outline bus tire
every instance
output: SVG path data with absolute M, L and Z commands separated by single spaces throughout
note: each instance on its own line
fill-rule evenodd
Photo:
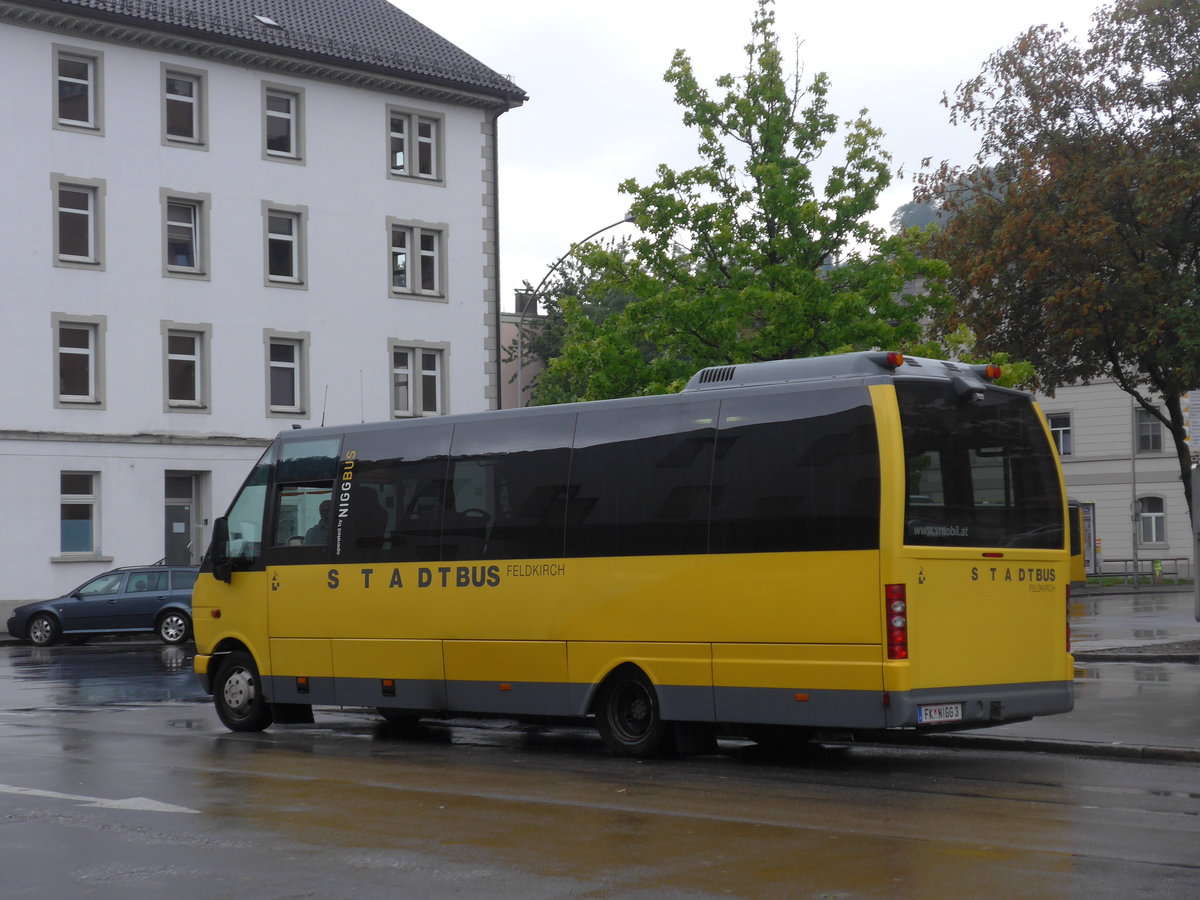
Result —
M 602 740 L 614 755 L 625 757 L 644 758 L 671 754 L 674 730 L 662 720 L 656 691 L 649 679 L 641 670 L 632 665 L 616 670 L 602 686 L 596 709 L 596 724 Z
M 259 674 L 252 655 L 245 651 L 235 651 L 224 657 L 218 667 L 214 684 L 213 696 L 219 718 L 231 731 L 250 732 L 260 731 L 270 726 L 273 720 L 271 705 L 264 697 Z

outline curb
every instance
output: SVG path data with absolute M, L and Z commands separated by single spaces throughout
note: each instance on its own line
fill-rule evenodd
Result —
M 1007 737 L 943 733 L 928 735 L 898 735 L 893 738 L 859 742 L 880 744 L 982 749 L 1062 754 L 1098 758 L 1134 760 L 1157 762 L 1200 763 L 1200 748 L 1146 746 L 1118 743 L 1103 743 L 1039 738 Z

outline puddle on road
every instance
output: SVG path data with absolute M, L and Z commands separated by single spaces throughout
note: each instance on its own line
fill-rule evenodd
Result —
M 69 646 L 39 647 L 8 645 L 0 648 L 0 709 L 44 708 L 50 706 L 94 706 L 120 703 L 207 699 L 193 673 L 191 664 L 193 649 L 186 647 L 127 642 L 123 643 L 98 643 L 93 646 Z

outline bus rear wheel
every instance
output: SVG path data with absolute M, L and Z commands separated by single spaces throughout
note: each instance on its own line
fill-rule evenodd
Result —
M 236 651 L 225 656 L 218 667 L 213 688 L 214 703 L 221 721 L 232 731 L 247 732 L 260 731 L 270 726 L 273 720 L 271 706 L 264 697 L 259 674 L 253 658 L 247 651 Z
M 641 670 L 632 666 L 615 672 L 604 685 L 599 698 L 596 715 L 597 728 L 606 746 L 617 756 L 639 758 L 670 754 L 674 730 L 661 718 L 658 698 L 654 686 Z

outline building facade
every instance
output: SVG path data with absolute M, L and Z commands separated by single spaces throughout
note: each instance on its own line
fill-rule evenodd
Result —
M 497 118 L 525 99 L 519 88 L 382 0 L 0 0 L 0 71 L 15 89 L 0 94 L 0 305 L 7 326 L 0 335 L 0 459 L 8 533 L 0 552 L 6 573 L 0 600 L 52 596 L 113 565 L 199 560 L 220 513 L 269 439 L 281 429 L 496 408 L 500 396 L 496 141 Z
M 1170 432 L 1154 417 L 1136 406 L 1130 395 L 1108 380 L 1058 389 L 1053 397 L 1038 396 L 1058 447 L 1069 497 L 1080 505 L 1084 514 L 1084 548 L 1088 574 L 1118 575 L 1132 573 L 1135 564 L 1147 576 L 1158 569 L 1164 577 L 1194 577 L 1193 537 L 1180 470 Z M 1195 392 L 1184 403 L 1193 416 L 1198 413 Z

